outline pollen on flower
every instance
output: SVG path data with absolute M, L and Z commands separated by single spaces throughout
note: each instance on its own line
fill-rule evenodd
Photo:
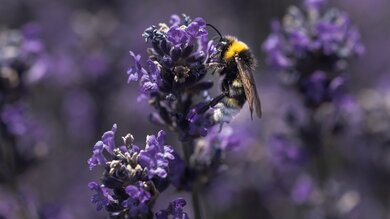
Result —
M 205 80 L 211 61 L 211 56 L 215 49 L 212 41 L 208 39 L 208 34 L 206 30 L 206 22 L 201 18 L 190 19 L 187 15 L 182 17 L 173 14 L 169 24 L 161 23 L 157 27 L 153 25 L 148 28 L 144 31 L 143 36 L 148 41 L 151 46 L 147 51 L 149 56 L 146 60 L 147 68 L 142 67 L 140 56 L 130 51 L 134 66 L 130 67 L 128 73 L 129 81 L 134 81 L 138 80 L 140 84 L 140 100 L 145 100 L 156 109 L 156 113 L 152 116 L 156 122 L 175 130 L 180 130 L 180 138 L 184 140 L 192 137 L 196 137 L 205 133 L 194 132 L 197 130 L 205 130 L 210 127 L 204 127 L 200 129 L 191 128 L 192 124 L 187 118 L 190 113 L 191 109 L 199 103 L 205 103 L 210 97 L 204 94 L 213 86 L 202 86 L 205 84 L 210 84 L 210 82 Z M 205 121 L 203 125 L 210 124 Z M 180 112 L 176 111 L 180 108 Z
M 100 185 L 94 182 L 89 183 L 90 189 L 96 192 L 91 201 L 96 204 L 98 210 L 105 208 L 111 217 L 118 216 L 125 218 L 138 216 L 143 217 L 150 214 L 153 201 L 158 195 L 158 194 L 166 189 L 165 184 L 170 180 L 166 177 L 170 174 L 169 165 L 175 158 L 173 148 L 165 143 L 165 131 L 160 131 L 157 136 L 149 134 L 146 138 L 146 147 L 142 149 L 133 144 L 134 138 L 132 134 L 127 134 L 123 139 L 125 145 L 117 146 L 114 140 L 118 126 L 114 124 L 112 130 L 104 133 L 101 141 L 98 141 L 93 148 L 93 155 L 88 161 L 91 170 L 98 165 L 103 166 L 104 170 Z

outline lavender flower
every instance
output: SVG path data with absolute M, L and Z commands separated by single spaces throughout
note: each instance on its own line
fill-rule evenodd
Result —
M 93 148 L 93 156 L 87 161 L 91 170 L 98 165 L 104 166 L 105 170 L 103 176 L 101 185 L 94 182 L 89 183 L 90 189 L 96 192 L 92 199 L 93 203 L 97 204 L 97 211 L 104 207 L 109 213 L 110 217 L 115 218 L 148 218 L 151 214 L 151 208 L 159 193 L 165 190 L 169 182 L 168 175 L 170 162 L 175 159 L 172 147 L 164 144 L 165 138 L 165 131 L 160 131 L 157 136 L 147 136 L 145 149 L 141 149 L 137 146 L 133 144 L 134 139 L 131 134 L 127 134 L 123 139 L 124 145 L 117 147 L 115 143 L 115 137 L 117 129 L 116 123 L 114 124 L 112 130 L 105 132 L 102 137 L 101 141 L 98 141 Z
M 104 155 L 103 156 L 103 151 L 104 147 L 103 142 L 100 141 L 96 143 L 93 148 L 93 154 L 91 158 L 87 161 L 89 166 L 89 169 L 92 170 L 95 166 L 100 165 L 104 165 L 107 161 Z
M 270 67 L 282 73 L 282 77 L 300 93 L 304 103 L 303 116 L 298 123 L 295 112 L 291 111 L 286 117 L 290 135 L 275 135 L 269 144 L 271 162 L 282 170 L 290 170 L 294 167 L 293 171 L 283 172 L 283 177 L 288 179 L 295 178 L 295 182 L 279 180 L 279 173 L 275 171 L 276 179 L 282 191 L 287 190 L 293 205 L 297 205 L 301 216 L 310 218 L 314 215 L 326 218 L 336 217 L 347 218 L 347 213 L 357 206 L 360 200 L 360 193 L 348 192 L 340 198 L 341 191 L 334 185 L 340 181 L 345 180 L 343 171 L 349 172 L 364 166 L 370 166 L 370 171 L 374 171 L 373 165 L 365 163 L 368 151 L 363 152 L 356 140 L 360 141 L 364 139 L 355 136 L 349 139 L 358 128 L 359 132 L 362 126 L 356 123 L 362 112 L 355 104 L 351 96 L 346 95 L 345 86 L 348 78 L 346 74 L 349 60 L 354 56 L 362 55 L 364 51 L 360 38 L 360 34 L 345 13 L 335 9 L 325 10 L 325 0 L 306 0 L 304 11 L 296 7 L 291 7 L 282 22 L 275 21 L 272 26 L 273 31 L 263 45 L 263 49 L 267 54 L 267 61 Z M 298 205 L 309 206 L 310 212 Z M 372 144 L 364 142 L 365 147 Z M 352 111 L 355 115 L 347 115 Z M 355 183 L 348 182 L 354 187 Z M 331 193 L 338 194 L 332 197 Z M 347 188 L 347 191 L 355 189 Z M 354 175 L 353 181 L 357 180 Z M 334 104 L 323 104 L 330 102 Z
M 354 56 L 358 56 L 364 54 L 364 48 L 360 40 L 360 35 L 356 27 L 352 25 L 346 13 L 335 9 L 330 9 L 323 13 L 322 10 L 325 4 L 325 0 L 306 0 L 304 12 L 294 6 L 290 7 L 282 22 L 276 21 L 272 23 L 272 32 L 264 43 L 263 48 L 267 55 L 267 62 L 270 67 L 284 73 L 287 82 L 295 86 L 299 92 L 303 94 L 306 105 L 315 108 L 324 102 L 328 102 L 339 98 L 342 93 L 338 93 L 333 92 L 334 86 L 337 82 L 339 88 L 342 84 L 338 83 L 347 69 L 347 60 Z
M 268 145 L 269 153 L 268 153 L 272 162 L 277 166 L 282 168 L 285 167 L 290 167 L 298 165 L 303 163 L 304 161 L 304 151 L 291 141 L 286 135 L 281 134 L 277 134 L 273 136 L 272 137 Z
M 155 176 L 163 178 L 167 177 L 167 168 L 170 160 L 174 160 L 173 149 L 168 145 L 164 145 L 165 131 L 160 131 L 157 137 L 153 136 L 147 136 L 146 145 L 145 150 L 141 151 L 138 158 L 140 165 L 148 169 L 149 178 L 153 178 Z
M 140 85 L 140 95 L 139 100 L 147 100 L 157 111 L 152 117 L 154 122 L 160 123 L 177 131 L 183 140 L 191 137 L 204 136 L 207 132 L 207 128 L 212 125 L 205 122 L 201 123 L 202 128 L 190 128 L 194 120 L 189 121 L 188 116 L 191 110 L 196 104 L 193 99 L 197 96 L 200 98 L 199 103 L 205 102 L 209 97 L 206 91 L 213 86 L 212 82 L 204 80 L 209 62 L 209 57 L 214 48 L 208 38 L 205 21 L 201 18 L 196 18 L 192 20 L 187 16 L 183 15 L 182 19 L 176 15 L 172 15 L 171 20 L 171 25 L 164 24 L 160 24 L 159 27 L 153 26 L 147 28 L 143 34 L 146 40 L 152 44 L 152 48 L 148 49 L 149 58 L 146 62 L 147 68 L 142 67 L 140 55 L 130 52 L 134 65 L 128 71 L 128 81 L 139 81 Z
M 221 131 L 216 127 L 211 129 L 209 134 L 205 138 L 199 139 L 196 143 L 194 152 L 191 158 L 191 166 L 193 166 L 202 177 L 205 181 L 205 179 L 214 177 L 220 170 L 222 164 L 225 158 L 227 152 L 232 151 L 238 148 L 240 140 L 238 138 L 231 127 L 226 127 Z
M 147 140 L 147 146 L 144 151 L 139 153 L 138 161 L 141 166 L 148 170 L 148 178 L 168 177 L 170 181 L 177 189 L 191 191 L 195 195 L 200 184 L 205 184 L 215 177 L 222 169 L 226 152 L 235 149 L 238 144 L 237 138 L 233 136 L 232 129 L 220 126 L 218 130 L 212 117 L 214 109 L 206 106 L 212 99 L 207 91 L 214 86 L 213 82 L 206 80 L 205 76 L 214 69 L 210 66 L 214 61 L 212 55 L 216 52 L 212 41 L 208 40 L 208 33 L 206 29 L 206 22 L 201 18 L 191 19 L 187 16 L 171 15 L 170 26 L 164 23 L 157 26 L 151 26 L 144 31 L 143 36 L 152 46 L 147 51 L 149 56 L 144 67 L 140 55 L 130 51 L 131 60 L 134 64 L 127 70 L 128 82 L 139 81 L 139 95 L 138 100 L 146 100 L 157 111 L 150 116 L 152 122 L 164 126 L 177 133 L 183 144 L 183 160 L 180 155 L 162 147 L 158 137 Z M 187 218 L 187 214 L 176 213 L 168 209 L 157 214 L 158 218 L 168 218 L 169 214 L 176 218 Z M 195 218 L 199 217 L 199 210 L 195 206 Z M 160 161 L 161 158 L 170 159 L 170 163 Z M 166 167 L 169 167 L 170 173 L 166 173 Z M 155 147 L 156 143 L 161 147 Z
M 20 98 L 23 92 L 24 82 L 22 78 L 26 72 L 26 68 L 28 64 L 26 59 L 22 55 L 24 52 L 22 48 L 23 38 L 20 32 L 16 31 L 6 30 L 0 32 L 0 97 L 0 106 L 10 101 Z
M 301 204 L 307 202 L 310 197 L 310 196 L 314 189 L 313 181 L 311 177 L 307 175 L 301 175 L 296 181 L 291 192 L 291 197 L 294 202 L 298 204 Z
M 1 113 L 1 120 L 5 125 L 8 131 L 11 135 L 20 136 L 27 134 L 29 128 L 27 123 L 29 122 L 27 118 L 26 117 L 26 107 L 19 103 L 20 104 L 6 105 L 5 105 L 3 110 Z
M 225 163 L 227 154 L 238 149 L 240 144 L 240 140 L 237 135 L 235 135 L 232 128 L 226 125 L 221 131 L 216 126 L 211 129 L 206 137 L 194 141 L 194 150 L 190 156 L 189 160 L 187 161 L 182 160 L 178 154 L 174 153 L 175 159 L 170 163 L 169 168 L 171 171 L 169 178 L 173 186 L 180 190 L 190 191 L 193 187 L 195 183 L 199 181 L 204 184 L 208 183 L 226 169 L 224 163 Z
M 185 207 L 186 203 L 186 201 L 182 198 L 178 198 L 169 203 L 169 205 L 167 209 L 165 210 L 160 210 L 160 211 L 156 213 L 156 219 L 170 219 L 168 218 L 177 219 L 189 219 L 189 218 L 186 212 L 184 212 L 183 208 Z M 168 217 L 171 216 L 173 217 Z
M 6 159 L 1 159 L 0 164 L 3 168 L 0 171 L 0 182 L 14 180 L 16 176 L 25 170 L 46 153 L 45 137 L 40 124 L 34 120 L 32 115 L 28 112 L 28 108 L 23 99 L 27 95 L 28 85 L 40 78 L 36 74 L 40 75 L 44 74 L 34 67 L 43 54 L 43 45 L 32 25 L 25 27 L 25 32 L 5 29 L 0 31 L 0 143 L 2 147 L 0 156 Z
M 105 132 L 102 137 L 102 140 L 97 142 L 94 146 L 93 149 L 93 154 L 91 158 L 88 161 L 89 167 L 91 171 L 95 166 L 100 165 L 104 165 L 107 161 L 107 160 L 103 154 L 104 150 L 113 155 L 115 146 L 114 138 L 117 127 L 115 123 L 112 128 L 112 130 Z
M 90 182 L 88 185 L 88 187 L 92 190 L 96 191 L 96 194 L 93 195 L 91 199 L 91 202 L 97 205 L 96 208 L 97 210 L 101 210 L 101 209 L 109 204 L 109 203 L 115 201 L 109 193 L 108 189 L 103 186 L 105 185 L 99 185 L 98 183 L 94 182 Z
M 130 209 L 129 214 L 131 217 L 135 217 L 140 214 L 147 214 L 149 210 L 147 203 L 151 198 L 151 194 L 147 191 L 145 191 L 141 184 L 140 186 L 128 185 L 125 189 L 126 194 L 130 197 L 129 198 L 122 202 L 122 206 Z

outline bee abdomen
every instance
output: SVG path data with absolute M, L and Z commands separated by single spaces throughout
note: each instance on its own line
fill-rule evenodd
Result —
M 239 79 L 235 79 L 234 81 L 233 79 L 232 85 L 233 87 L 242 88 L 243 86 L 242 81 Z
M 244 105 L 240 102 L 243 102 L 238 100 L 239 99 L 228 97 L 224 98 L 221 102 L 225 107 L 230 108 L 242 108 L 242 105 Z
M 243 105 L 240 105 L 238 100 L 234 98 L 225 97 L 221 102 L 214 106 L 214 109 L 212 115 L 212 121 L 215 123 L 221 123 L 230 122 L 237 113 L 241 110 L 242 106 Z
M 229 106 L 235 106 L 242 107 L 244 104 L 246 100 L 245 92 L 244 89 L 242 81 L 239 78 L 233 79 L 228 88 L 228 97 L 222 100 L 223 101 Z

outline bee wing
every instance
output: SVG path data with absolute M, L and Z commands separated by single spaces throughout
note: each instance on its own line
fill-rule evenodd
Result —
M 243 84 L 244 90 L 248 103 L 251 114 L 251 118 L 253 119 L 253 113 L 254 107 L 257 115 L 260 119 L 262 115 L 260 98 L 259 98 L 254 78 L 252 73 L 253 69 L 249 66 L 242 62 L 238 56 L 236 56 L 235 59 L 238 69 L 241 80 Z

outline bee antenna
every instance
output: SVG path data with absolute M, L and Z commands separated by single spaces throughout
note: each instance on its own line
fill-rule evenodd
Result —
M 212 25 L 207 23 L 206 25 L 210 27 L 216 31 L 220 37 L 220 41 L 221 41 L 223 37 L 221 33 L 219 32 L 217 28 Z

